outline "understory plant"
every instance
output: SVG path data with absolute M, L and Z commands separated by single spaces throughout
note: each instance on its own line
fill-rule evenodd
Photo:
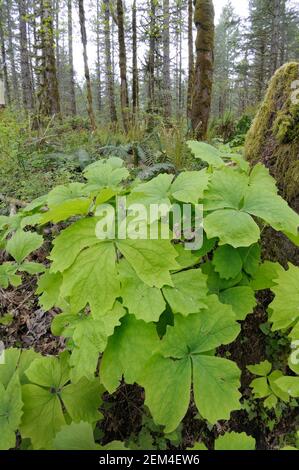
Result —
M 278 194 L 275 182 L 263 165 L 259 164 L 252 168 L 238 155 L 230 155 L 203 143 L 189 142 L 189 147 L 195 157 L 203 162 L 203 170 L 181 172 L 178 176 L 162 174 L 145 183 L 137 179 L 132 182 L 122 160 L 114 157 L 94 163 L 84 169 L 85 181 L 56 187 L 48 194 L 33 201 L 15 215 L 0 217 L 1 246 L 9 259 L 0 266 L 0 285 L 3 289 L 21 284 L 23 272 L 38 276 L 37 294 L 41 308 L 47 312 L 54 308 L 57 313 L 52 320 L 52 334 L 65 338 L 65 351 L 58 356 L 42 356 L 32 350 L 8 349 L 2 356 L 0 367 L 0 449 L 15 448 L 17 430 L 24 449 L 101 449 L 93 434 L 101 420 L 100 408 L 104 391 L 115 392 L 121 383 L 141 385 L 145 391 L 145 403 L 156 425 L 163 427 L 165 434 L 173 433 L 181 424 L 193 399 L 201 419 L 212 425 L 221 420 L 230 420 L 231 412 L 242 409 L 240 386 L 241 371 L 235 362 L 220 355 L 219 348 L 235 341 L 240 333 L 240 322 L 255 311 L 257 291 L 271 288 L 275 297 L 269 308 L 269 318 L 273 331 L 284 330 L 292 343 L 299 340 L 299 268 L 290 265 L 288 271 L 278 264 L 261 260 L 260 238 L 264 227 L 269 225 L 298 244 L 299 217 Z M 170 211 L 174 204 L 191 206 L 194 221 L 197 204 L 203 204 L 203 245 L 193 250 L 186 250 L 186 236 L 151 239 L 120 237 L 117 229 L 114 237 L 99 238 L 98 228 L 103 222 L 103 213 L 112 207 L 116 212 L 120 210 L 116 199 L 125 196 L 130 203 L 141 204 L 149 211 L 151 204 L 162 204 Z M 271 387 L 263 397 L 274 395 L 272 399 L 299 397 L 299 371 L 294 352 L 289 362 L 291 373 L 271 375 Z M 214 448 L 255 448 L 254 440 L 248 436 L 231 434 L 228 438 L 220 437 Z M 52 245 L 46 266 L 33 262 L 31 256 L 50 236 Z M 141 220 L 133 214 L 128 214 L 125 227 L 133 234 Z M 250 368 L 253 373 L 262 376 L 264 386 L 268 388 L 267 376 L 272 370 L 268 364 L 265 370 Z M 163 223 L 160 214 L 155 221 L 159 233 Z M 109 448 L 123 448 L 124 443 L 112 442 Z

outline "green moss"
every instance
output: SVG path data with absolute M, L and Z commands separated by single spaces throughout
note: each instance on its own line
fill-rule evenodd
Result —
M 248 133 L 245 143 L 245 156 L 247 160 L 254 164 L 260 161 L 265 164 L 276 179 L 279 187 L 283 196 L 287 198 L 290 203 L 299 196 L 299 104 L 295 104 L 292 99 L 293 91 L 292 84 L 299 79 L 299 64 L 295 62 L 286 64 L 279 69 L 273 77 L 270 83 L 264 100 Z

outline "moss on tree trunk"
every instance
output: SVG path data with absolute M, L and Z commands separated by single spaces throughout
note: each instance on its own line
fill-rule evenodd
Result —
M 270 83 L 264 100 L 259 110 L 246 139 L 245 146 L 245 158 L 253 164 L 261 162 L 265 165 L 276 180 L 281 194 L 289 203 L 292 208 L 299 213 L 299 63 L 288 63 L 281 67 L 275 74 Z M 299 265 L 299 249 L 290 244 L 282 234 L 276 234 L 271 229 L 267 229 L 264 234 L 265 258 L 279 261 L 286 266 L 288 260 Z

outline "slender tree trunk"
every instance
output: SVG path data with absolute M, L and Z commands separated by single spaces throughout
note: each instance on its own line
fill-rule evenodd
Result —
M 1 53 L 0 76 L 0 81 L 2 78 L 3 86 L 3 95 L 2 99 L 3 103 L 1 104 L 5 104 L 6 101 L 8 105 L 9 105 L 11 101 L 10 94 L 10 89 L 9 85 L 7 65 L 6 58 L 6 52 L 5 41 L 4 30 L 3 26 L 4 18 L 2 5 L 0 2 L 0 39 Z
M 196 48 L 196 63 L 194 77 L 194 82 L 192 100 L 192 111 L 191 113 L 192 127 L 195 137 L 199 140 L 203 140 L 207 138 L 208 123 L 210 115 L 213 79 L 213 67 L 214 57 L 213 53 L 214 45 L 214 9 L 212 0 L 196 0 L 194 20 L 197 29 Z
M 117 116 L 115 103 L 114 82 L 114 77 L 112 65 L 111 54 L 111 48 L 110 25 L 110 9 L 109 0 L 103 0 L 104 12 L 104 23 L 105 45 L 106 68 L 107 86 L 107 92 L 109 103 L 110 114 L 110 118 L 112 123 L 117 123 Z
M 194 58 L 193 35 L 193 0 L 188 0 L 188 79 L 187 102 L 187 116 L 188 120 L 191 120 L 192 96 L 192 92 L 194 75 Z
M 76 106 L 75 85 L 74 72 L 73 49 L 73 40 L 72 9 L 72 0 L 68 0 L 68 5 L 67 3 L 68 9 L 68 45 L 69 79 L 70 101 L 70 111 L 73 116 L 75 116 L 77 111 L 76 110 Z
M 156 0 L 150 0 L 150 35 L 149 46 L 148 69 L 148 112 L 152 114 L 154 112 L 156 103 L 155 94 L 155 60 L 156 38 Z
M 279 66 L 280 39 L 281 13 L 281 0 L 272 0 L 272 4 L 273 4 L 272 8 L 273 14 L 272 27 L 271 50 L 271 75 L 273 75 Z
M 34 109 L 34 99 L 32 79 L 28 46 L 27 33 L 27 20 L 26 22 L 27 9 L 26 0 L 18 0 L 19 14 L 20 45 L 21 71 L 21 80 L 22 86 L 23 104 L 26 111 L 32 112 Z
M 170 21 L 170 17 L 169 0 L 163 0 L 163 35 L 162 33 L 163 41 L 163 89 L 164 101 L 163 105 L 164 115 L 165 119 L 169 119 L 172 113 L 171 100 L 171 90 L 170 67 L 170 29 L 169 25 Z
M 7 54 L 9 58 L 11 72 L 12 84 L 12 101 L 18 104 L 20 103 L 19 85 L 16 65 L 15 58 L 15 47 L 13 43 L 13 28 L 11 11 L 12 11 L 12 0 L 7 0 L 6 5 L 7 26 L 8 28 L 8 47 Z
M 97 59 L 96 67 L 97 83 L 97 97 L 98 109 L 100 113 L 102 109 L 102 82 L 101 67 L 100 46 L 100 23 L 101 19 L 100 10 L 100 0 L 97 0 L 97 5 L 96 3 L 97 8 L 96 27 L 96 37 Z
M 83 47 L 83 51 L 84 67 L 86 83 L 87 91 L 87 103 L 88 101 L 87 109 L 92 129 L 96 129 L 96 124 L 95 117 L 93 109 L 93 105 L 92 92 L 90 76 L 88 61 L 87 50 L 87 41 L 86 26 L 85 17 L 84 2 L 83 0 L 79 0 L 79 15 L 81 34 L 81 38 Z
M 132 99 L 133 113 L 134 119 L 138 111 L 139 103 L 138 69 L 137 48 L 137 15 L 136 0 L 134 0 L 132 8 Z
M 119 53 L 120 81 L 121 79 L 120 88 L 120 96 L 122 116 L 123 120 L 123 124 L 125 132 L 127 132 L 129 127 L 129 119 L 130 121 L 129 112 L 129 99 L 128 95 L 127 72 L 127 61 L 125 40 L 124 21 L 124 13 L 123 4 L 122 0 L 117 0 L 117 13 L 118 31 Z
M 49 0 L 41 0 L 41 21 L 39 33 L 40 39 L 40 46 L 41 52 L 40 63 L 38 70 L 40 75 L 39 82 L 40 87 L 38 95 L 39 97 L 39 112 L 41 116 L 51 116 L 56 115 L 60 118 L 60 99 L 58 83 L 54 44 L 53 15 L 52 2 Z

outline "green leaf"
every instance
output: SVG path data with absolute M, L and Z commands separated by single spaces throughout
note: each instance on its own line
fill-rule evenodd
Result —
M 123 375 L 127 383 L 130 384 L 137 382 L 144 369 L 145 364 L 149 359 L 159 345 L 159 339 L 154 325 L 135 319 L 133 315 L 128 315 L 122 319 L 122 325 L 116 329 L 114 335 L 109 338 L 108 345 L 105 351 L 101 362 L 100 373 L 101 381 L 107 390 L 112 393 L 116 390 Z
M 211 423 L 214 424 L 220 419 L 224 419 L 228 420 L 232 411 L 242 408 L 239 402 L 241 395 L 238 390 L 240 386 L 240 371 L 234 362 L 222 358 L 200 355 L 195 357 L 193 361 L 194 387 L 194 396 L 197 407 L 201 415 Z
M 31 382 L 40 386 L 58 390 L 62 387 L 67 383 L 69 379 L 70 369 L 68 363 L 69 356 L 68 353 L 62 353 L 59 358 L 53 356 L 49 356 L 35 359 L 26 371 L 26 375 Z
M 100 160 L 86 167 L 84 171 L 84 177 L 88 180 L 87 187 L 88 191 L 97 191 L 104 188 L 108 188 L 113 189 L 117 187 L 121 182 L 129 176 L 129 171 L 123 167 L 124 161 L 116 157 L 110 157 L 109 160 Z
M 141 382 L 146 391 L 145 405 L 150 409 L 156 424 L 165 425 L 164 433 L 169 433 L 175 430 L 186 414 L 190 400 L 191 376 L 191 362 L 188 356 L 177 361 L 157 355 L 150 360 L 145 369 Z
M 0 287 L 7 289 L 10 284 L 15 287 L 21 286 L 22 282 L 22 277 L 16 274 L 18 268 L 17 264 L 9 262 L 7 262 L 0 265 Z
M 239 325 L 234 321 L 231 309 L 227 306 L 227 311 L 219 308 L 219 303 L 216 296 L 210 296 L 209 301 L 209 309 L 187 317 L 175 316 L 175 327 L 168 327 L 166 334 L 161 342 L 159 350 L 146 365 L 138 382 L 145 388 L 146 396 L 145 402 L 149 408 L 156 423 L 165 426 L 165 432 L 171 432 L 175 430 L 186 413 L 189 405 L 191 384 L 191 370 L 193 370 L 193 387 L 196 405 L 203 417 L 213 423 L 220 419 L 228 419 L 231 411 L 240 408 L 238 386 L 239 388 L 240 371 L 234 363 L 225 359 L 213 357 L 206 355 L 221 344 L 227 344 L 233 341 L 240 331 Z M 180 401 L 174 398 L 180 395 Z M 167 390 L 167 395 L 165 398 L 165 390 Z
M 285 402 L 289 402 L 289 394 L 282 390 L 276 383 L 279 378 L 283 377 L 283 373 L 278 370 L 276 370 L 272 372 L 268 378 L 269 384 L 272 391 L 279 399 Z
M 135 240 L 128 239 L 124 240 L 117 240 L 116 244 L 118 248 L 143 282 L 151 287 L 161 288 L 165 285 L 172 285 L 170 271 L 177 269 L 180 267 L 176 261 L 177 253 L 169 240 L 141 240 L 143 239 Z
M 137 319 L 147 322 L 157 322 L 167 306 L 160 290 L 154 287 L 150 287 L 140 280 L 133 269 L 126 260 L 123 260 L 119 265 L 119 270 L 121 285 L 121 290 L 120 294 L 122 298 L 123 304 L 128 310 L 130 314 L 134 314 Z
M 102 402 L 101 394 L 104 393 L 98 377 L 90 381 L 83 377 L 80 381 L 75 384 L 70 384 L 64 387 L 61 392 L 61 397 L 68 413 L 75 422 L 85 421 L 92 424 L 98 421 L 102 416 L 98 410 Z
M 70 425 L 64 426 L 61 429 L 56 435 L 53 444 L 54 450 L 124 450 L 125 448 L 123 442 L 114 441 L 104 446 L 95 443 L 93 431 L 93 427 L 88 423 L 82 421 L 79 423 L 71 423 Z
M 23 272 L 27 272 L 27 273 L 32 275 L 41 273 L 45 272 L 46 269 L 44 265 L 40 263 L 30 262 L 25 262 L 20 266 L 18 267 L 18 271 Z
M 252 276 L 254 276 L 257 272 L 258 271 L 261 260 L 261 248 L 259 244 L 255 244 L 247 248 L 239 248 L 238 250 L 242 260 L 243 266 L 244 271 L 248 274 Z
M 59 450 L 97 450 L 102 449 L 100 445 L 95 443 L 92 426 L 88 423 L 84 422 L 78 423 L 72 423 L 69 425 L 63 426 L 59 432 L 56 435 L 53 443 L 54 449 Z
M 188 141 L 187 144 L 189 148 L 196 158 L 208 163 L 210 165 L 216 167 L 220 167 L 224 166 L 224 162 L 221 157 L 221 153 L 214 147 L 210 145 L 203 142 L 193 141 Z
M 67 200 L 55 206 L 51 209 L 43 214 L 40 221 L 41 226 L 50 222 L 57 223 L 68 219 L 73 216 L 84 215 L 88 214 L 91 203 L 91 199 L 85 198 L 79 198 Z
M 5 364 L 0 364 L 0 383 L 7 387 L 9 383 L 12 379 L 16 372 L 17 372 L 21 385 L 27 382 L 27 378 L 25 374 L 26 371 L 32 362 L 41 356 L 33 350 L 25 350 L 10 348 L 5 350 Z
M 299 317 L 299 268 L 290 263 L 288 271 L 279 270 L 277 278 L 275 281 L 278 284 L 271 289 L 275 295 L 275 297 L 269 307 L 270 311 L 272 312 L 270 320 L 273 324 L 272 329 L 274 331 L 290 327 Z
M 57 186 L 49 192 L 47 199 L 48 208 L 52 209 L 61 204 L 69 200 L 78 199 L 84 195 L 84 191 L 85 185 L 81 183 L 75 182 L 76 183 L 71 183 L 66 186 L 62 185 Z
M 279 263 L 269 262 L 271 261 L 266 261 L 260 265 L 258 269 L 254 275 L 254 277 L 250 283 L 251 286 L 255 291 L 268 289 L 273 287 L 278 283 L 275 281 L 278 277 L 279 271 L 283 271 L 282 267 Z
M 0 427 L 1 431 L 0 436 L 0 450 L 7 450 L 15 447 L 16 443 L 16 434 L 15 434 L 19 427 L 22 415 L 22 410 L 23 406 L 21 388 L 17 371 L 11 379 L 6 388 L 0 382 Z
M 200 171 L 187 171 L 180 174 L 175 180 L 172 184 L 171 189 L 171 194 L 173 198 L 181 202 L 188 203 L 197 204 L 203 197 L 204 192 L 207 188 L 209 181 L 209 175 L 205 169 Z
M 9 254 L 15 259 L 17 263 L 21 263 L 29 254 L 41 247 L 43 243 L 43 237 L 35 233 L 29 232 L 25 232 L 21 230 L 18 230 L 7 243 L 6 249 Z
M 268 381 L 266 377 L 260 377 L 256 379 L 255 379 L 251 382 L 250 387 L 252 388 L 254 395 L 255 398 L 259 398 L 259 399 L 267 397 L 271 394 L 271 390 L 269 386 Z
M 255 450 L 256 443 L 253 437 L 249 436 L 245 433 L 231 432 L 217 438 L 215 442 L 215 450 L 228 451 L 230 450 L 234 451 L 241 450 L 239 451 Z
M 29 384 L 22 387 L 22 396 L 24 404 L 22 422 L 20 428 L 21 433 L 23 438 L 30 438 L 32 443 L 33 449 L 46 449 L 50 447 L 55 436 L 62 426 L 66 424 L 63 414 L 60 401 L 57 393 L 53 393 L 49 390 L 36 385 Z
M 200 269 L 195 269 L 186 271 L 172 275 L 173 288 L 167 286 L 163 288 L 163 293 L 173 312 L 174 313 L 180 313 L 187 316 L 191 313 L 195 313 L 206 307 L 205 299 L 208 293 L 207 282 L 207 278 Z
M 237 285 L 241 282 L 242 278 L 242 273 L 240 272 L 235 278 L 227 280 L 221 279 L 219 275 L 215 270 L 211 262 L 205 262 L 201 268 L 204 274 L 208 275 L 208 279 L 207 281 L 208 287 L 210 292 L 219 294 L 219 292 L 233 287 Z
M 170 207 L 171 205 L 169 197 L 170 193 L 171 184 L 174 178 L 174 175 L 161 174 L 146 183 L 142 183 L 132 189 L 131 194 L 128 199 L 128 203 L 131 204 L 137 202 L 144 205 L 148 206 L 151 204 L 165 204 Z
M 212 263 L 214 265 L 216 273 L 219 273 L 220 277 L 224 279 L 228 279 L 235 278 L 239 273 L 242 269 L 242 265 L 243 265 L 241 257 L 237 250 L 228 245 L 224 245 L 215 250 Z
M 44 311 L 48 311 L 55 306 L 59 306 L 60 292 L 62 281 L 62 277 L 60 273 L 55 274 L 51 273 L 47 270 L 43 275 L 39 277 L 37 291 L 36 289 L 36 294 L 41 296 L 39 298 L 39 303 Z
M 63 283 L 61 289 L 61 294 L 64 298 L 69 297 L 71 306 L 74 312 L 80 312 L 88 303 L 91 309 L 94 314 L 103 314 L 112 308 L 114 303 L 120 292 L 120 284 L 117 275 L 114 244 L 110 242 L 103 242 L 95 246 L 86 249 L 79 254 L 74 264 L 64 272 Z
M 282 391 L 286 393 L 290 396 L 295 398 L 299 398 L 299 377 L 280 377 L 282 378 L 277 379 L 275 383 Z
M 257 242 L 260 237 L 260 232 L 259 228 L 252 218 L 247 213 L 234 210 L 225 209 L 216 211 L 206 216 L 204 223 L 204 228 L 207 234 L 208 238 L 213 238 L 218 237 L 220 245 L 230 245 L 235 248 L 242 247 L 247 247 Z
M 267 377 L 270 373 L 272 369 L 272 364 L 267 360 L 264 361 L 258 364 L 254 365 L 247 366 L 247 368 L 252 374 L 263 377 Z
M 245 192 L 248 186 L 248 176 L 233 169 L 228 167 L 214 172 L 210 180 L 210 183 L 208 189 L 205 193 L 204 198 L 204 210 L 207 211 L 219 209 L 225 209 L 225 208 L 238 210 L 240 209 Z
M 81 251 L 86 248 L 100 243 L 100 240 L 96 236 L 96 226 L 98 219 L 94 217 L 87 217 L 89 218 L 84 218 L 77 221 L 61 232 L 57 238 L 56 237 L 53 243 L 53 248 L 49 257 L 52 261 L 51 270 L 54 273 L 59 271 L 62 272 L 71 266 Z
M 67 316 L 70 323 L 69 327 L 73 324 L 74 330 L 72 336 L 74 342 L 74 346 L 70 360 L 71 370 L 71 378 L 74 383 L 84 377 L 90 379 L 94 378 L 98 363 L 100 353 L 104 351 L 107 345 L 109 336 L 113 335 L 115 327 L 120 325 L 120 319 L 126 314 L 124 309 L 117 301 L 112 310 L 107 312 L 105 315 L 96 317 L 81 315 L 72 315 L 76 320 L 70 319 L 70 315 Z
M 283 231 L 288 232 L 293 235 L 297 235 L 299 224 L 299 215 L 295 213 L 281 197 L 270 192 L 267 193 L 265 190 L 257 191 L 254 187 L 248 191 L 244 199 L 244 203 L 243 210 L 261 219 L 278 231 Z
M 222 303 L 226 304 L 231 305 L 234 312 L 236 316 L 236 319 L 241 321 L 245 319 L 247 315 L 253 313 L 255 307 L 257 303 L 254 292 L 251 287 L 243 286 L 237 286 L 223 291 L 219 294 L 219 298 Z

